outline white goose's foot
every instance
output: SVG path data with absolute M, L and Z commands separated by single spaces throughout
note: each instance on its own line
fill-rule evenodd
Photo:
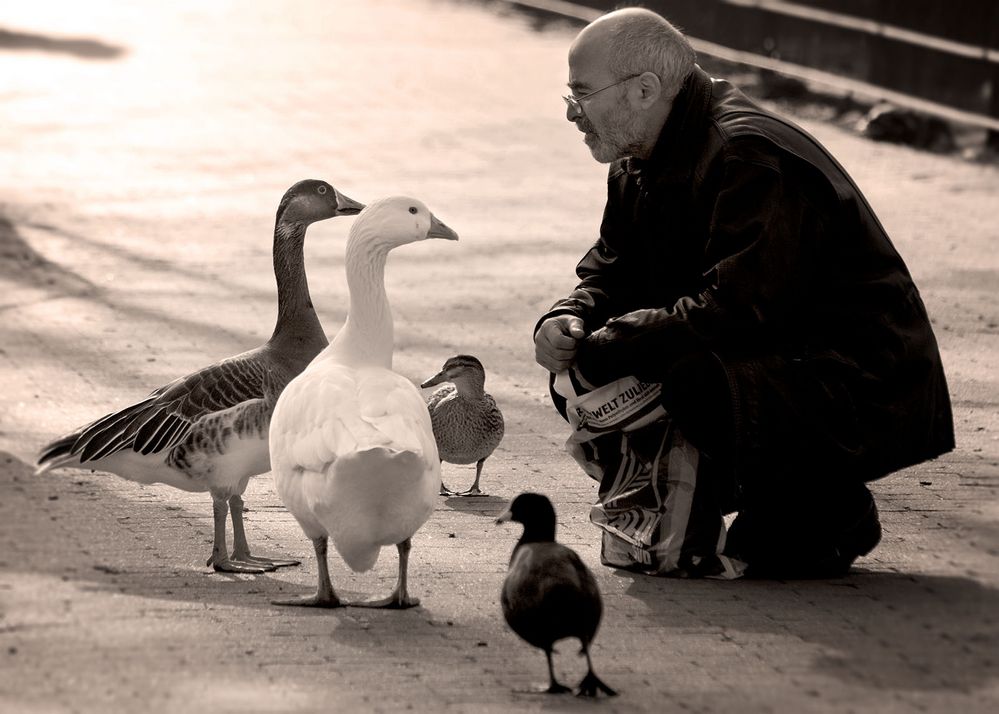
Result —
M 327 557 L 328 541 L 327 537 L 323 536 L 312 539 L 317 559 L 318 576 L 317 585 L 317 591 L 314 595 L 297 598 L 277 600 L 270 601 L 273 605 L 288 606 L 327 608 L 335 608 L 342 607 L 346 604 L 339 599 L 335 592 L 329 574 Z
M 352 607 L 392 609 L 408 609 L 420 605 L 420 599 L 409 596 L 407 592 L 402 592 L 397 588 L 389 597 L 378 600 L 347 603 Z
M 390 596 L 381 600 L 349 603 L 351 606 L 369 608 L 402 609 L 406 609 L 418 606 L 421 601 L 417 598 L 411 597 L 408 593 L 407 584 L 408 558 L 411 547 L 410 539 L 409 538 L 397 544 L 399 559 L 399 570 L 396 588 Z
M 453 491 L 447 487 L 441 482 L 440 488 L 439 495 L 444 496 L 454 496 L 459 495 L 457 492 Z
M 347 604 L 343 602 L 331 590 L 327 594 L 320 591 L 313 595 L 299 598 L 293 598 L 281 600 L 272 600 L 270 604 L 284 606 L 312 607 L 333 609 L 343 607 Z

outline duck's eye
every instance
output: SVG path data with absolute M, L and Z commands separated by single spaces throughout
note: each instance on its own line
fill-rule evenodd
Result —
M 412 207 L 412 206 L 408 209 L 410 213 L 415 215 L 418 211 L 419 210 L 415 207 Z
M 317 189 L 318 193 L 321 195 L 326 193 L 327 191 L 327 187 L 323 185 L 320 185 Z

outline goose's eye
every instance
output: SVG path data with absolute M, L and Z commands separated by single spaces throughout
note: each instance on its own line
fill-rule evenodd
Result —
M 327 187 L 322 185 L 320 185 L 317 189 L 318 193 L 321 195 L 326 193 L 327 191 Z
M 419 210 L 415 207 L 412 207 L 412 206 L 408 209 L 410 213 L 415 215 L 418 211 Z

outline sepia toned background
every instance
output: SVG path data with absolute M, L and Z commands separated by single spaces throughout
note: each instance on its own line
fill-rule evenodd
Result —
M 580 24 L 521 12 L 507 3 L 446 0 L 7 3 L 0 26 L 0 712 L 324 711 L 616 711 L 992 711 L 999 701 L 999 500 L 999 267 L 996 163 L 869 141 L 823 112 L 821 102 L 776 103 L 822 140 L 859 182 L 910 267 L 933 319 L 954 401 L 958 447 L 953 453 L 874 483 L 885 530 L 883 544 L 841 581 L 719 583 L 647 578 L 600 567 L 597 530 L 587 522 L 595 488 L 564 452 L 565 426 L 547 404 L 546 374 L 533 362 L 532 328 L 539 314 L 574 285 L 573 267 L 595 237 L 603 203 L 605 167 L 595 163 L 564 114 L 565 53 Z M 462 237 L 456 245 L 435 241 L 399 249 L 388 261 L 387 283 L 396 321 L 396 370 L 419 383 L 459 351 L 479 356 L 507 424 L 507 437 L 484 468 L 482 499 L 445 499 L 414 540 L 409 577 L 423 607 L 404 612 L 292 611 L 269 606 L 271 597 L 308 592 L 316 580 L 311 545 L 276 496 L 269 474 L 252 479 L 246 498 L 249 538 L 261 554 L 303 557 L 303 566 L 257 577 L 213 573 L 202 565 L 211 547 L 212 521 L 208 496 L 134 484 L 107 474 L 69 470 L 33 477 L 37 447 L 72 428 L 135 400 L 166 381 L 266 340 L 277 312 L 270 250 L 274 216 L 282 192 L 301 178 L 323 178 L 359 202 L 401 192 L 420 198 Z M 622 696 L 594 704 L 521 692 L 545 680 L 544 657 L 505 629 L 498 592 L 519 527 L 492 524 L 509 497 L 527 489 L 549 493 L 559 513 L 559 536 L 594 569 L 604 594 L 605 617 L 592 654 L 598 673 Z M 305 253 L 313 299 L 329 335 L 343 323 L 347 302 L 342 255 L 350 217 L 312 226 Z M 331 555 L 333 584 L 348 597 L 387 593 L 395 579 L 396 556 L 389 548 L 371 573 L 356 576 Z M 560 675 L 573 682 L 584 672 L 573 641 L 564 643 L 557 660 Z M 444 464 L 447 485 L 468 486 L 475 470 Z

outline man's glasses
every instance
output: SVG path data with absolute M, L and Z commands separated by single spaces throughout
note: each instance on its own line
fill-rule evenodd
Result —
M 575 97 L 571 95 L 565 95 L 561 97 L 572 110 L 576 113 L 582 113 L 583 109 L 581 103 L 599 93 L 636 77 L 641 76 L 641 72 L 629 76 L 579 97 Z

